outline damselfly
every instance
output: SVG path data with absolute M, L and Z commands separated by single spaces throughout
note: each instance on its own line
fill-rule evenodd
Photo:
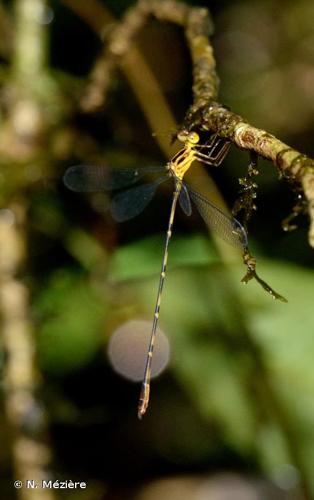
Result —
M 114 195 L 110 207 L 113 218 L 120 222 L 130 219 L 140 214 L 152 199 L 159 185 L 172 178 L 174 184 L 174 189 L 161 270 L 153 321 L 149 346 L 139 401 L 138 413 L 140 419 L 146 411 L 149 399 L 152 359 L 159 313 L 168 257 L 168 248 L 171 237 L 176 207 L 178 202 L 185 214 L 189 216 L 192 212 L 191 200 L 194 202 L 204 220 L 215 233 L 230 244 L 243 250 L 247 249 L 247 234 L 240 222 L 226 214 L 219 208 L 185 182 L 183 177 L 195 160 L 207 165 L 219 166 L 229 151 L 229 143 L 215 135 L 211 139 L 207 144 L 199 145 L 199 135 L 195 132 L 182 132 L 177 135 L 179 140 L 184 143 L 184 147 L 167 163 L 166 167 L 152 167 L 136 169 L 117 169 L 113 170 L 103 166 L 81 165 L 70 167 L 64 175 L 64 183 L 69 189 L 79 192 L 101 192 L 121 189 L 136 183 L 147 174 L 161 174 L 152 182 L 133 187 Z

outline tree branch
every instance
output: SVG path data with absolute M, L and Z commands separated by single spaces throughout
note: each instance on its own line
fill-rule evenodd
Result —
M 259 155 L 271 161 L 283 174 L 301 185 L 308 205 L 308 213 L 310 218 L 309 239 L 310 246 L 314 247 L 314 161 L 308 157 L 295 150 L 264 130 L 259 129 L 248 123 L 245 119 L 229 110 L 217 102 L 219 80 L 216 71 L 216 65 L 212 46 L 208 38 L 213 33 L 213 26 L 208 10 L 204 8 L 191 7 L 174 0 L 139 0 L 137 4 L 127 11 L 121 22 L 113 30 L 109 38 L 109 43 L 102 57 L 96 64 L 91 76 L 91 81 L 84 97 L 84 109 L 90 111 L 102 105 L 104 97 L 109 85 L 111 72 L 120 59 L 125 57 L 130 48 L 131 44 L 139 31 L 152 16 L 161 21 L 173 22 L 184 29 L 191 56 L 193 68 L 193 102 L 187 113 L 183 126 L 188 129 L 197 128 L 205 131 L 216 132 L 242 149 L 255 152 Z

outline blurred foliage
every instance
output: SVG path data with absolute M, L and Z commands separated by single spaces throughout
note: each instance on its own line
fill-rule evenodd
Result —
M 221 429 L 227 441 L 241 453 L 248 453 L 256 446 L 266 467 L 271 470 L 274 466 L 289 460 L 280 431 L 272 422 L 258 422 L 256 401 L 249 387 L 250 381 L 256 374 L 248 358 L 252 348 L 242 330 L 249 330 L 252 335 L 252 342 L 257 341 L 264 353 L 271 378 L 289 412 L 300 406 L 300 391 L 303 395 L 302 408 L 295 422 L 296 427 L 307 431 L 302 446 L 305 454 L 310 453 L 309 438 L 312 434 L 310 421 L 306 415 L 313 416 L 313 404 L 310 396 L 314 389 L 312 365 L 314 318 L 307 312 L 311 310 L 313 279 L 313 273 L 295 266 L 262 260 L 261 266 L 265 276 L 270 276 L 273 282 L 280 283 L 289 298 L 289 307 L 271 301 L 255 283 L 244 287 L 236 280 L 231 282 L 230 272 L 213 261 L 209 266 L 196 262 L 170 272 L 165 293 L 161 322 L 173 345 L 172 369 L 202 416 L 210 422 L 214 419 Z M 141 297 L 148 315 L 155 292 L 153 285 L 155 278 L 146 278 L 147 269 L 132 269 L 132 275 L 124 275 L 130 264 L 127 248 L 118 250 L 120 262 L 120 279 L 133 278 L 132 288 L 137 297 Z M 189 243 L 183 239 L 173 251 L 172 265 L 180 266 L 180 260 Z M 136 247 L 133 242 L 129 248 L 134 262 L 140 261 L 143 250 L 143 242 L 138 240 Z M 148 263 L 150 255 L 154 255 L 155 239 L 150 239 L 150 250 L 147 239 L 144 241 Z M 295 330 L 300 318 L 304 318 L 304 334 L 301 339 Z M 206 239 L 194 235 L 193 240 L 207 246 Z M 237 267 L 236 272 L 239 278 L 242 270 Z M 136 274 L 143 282 L 136 280 Z M 313 463 L 309 456 L 309 464 Z
M 90 362 L 101 343 L 102 324 L 105 314 L 104 302 L 97 289 L 90 285 L 87 278 L 70 270 L 60 269 L 55 272 L 51 281 L 47 283 L 43 291 L 39 296 L 35 307 L 41 326 L 38 332 L 38 351 L 40 362 L 45 370 L 62 373 L 76 369 Z

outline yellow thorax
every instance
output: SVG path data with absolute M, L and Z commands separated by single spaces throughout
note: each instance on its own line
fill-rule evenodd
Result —
M 173 158 L 170 162 L 170 168 L 174 173 L 177 178 L 182 179 L 186 172 L 190 167 L 195 158 L 195 145 L 200 141 L 199 135 L 195 132 L 180 132 L 177 136 L 178 140 L 184 142 L 184 146 Z

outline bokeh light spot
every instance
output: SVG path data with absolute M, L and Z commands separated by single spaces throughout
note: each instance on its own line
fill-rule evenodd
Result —
M 142 320 L 130 320 L 120 326 L 113 332 L 108 345 L 108 356 L 113 369 L 122 376 L 133 381 L 140 381 L 143 377 L 152 324 L 148 321 Z M 157 376 L 165 369 L 169 362 L 170 356 L 170 348 L 168 339 L 163 331 L 157 327 L 157 332 L 153 358 L 152 365 L 152 378 Z

